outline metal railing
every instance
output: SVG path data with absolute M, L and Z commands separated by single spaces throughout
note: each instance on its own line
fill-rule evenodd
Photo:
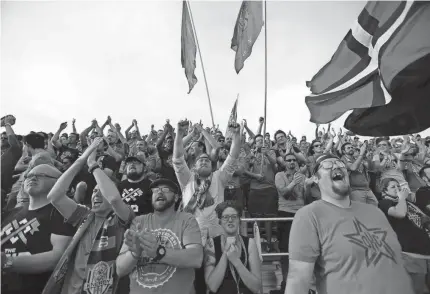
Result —
M 248 235 L 247 227 L 246 223 L 250 222 L 269 221 L 275 221 L 279 222 L 288 221 L 293 221 L 294 217 L 274 217 L 270 218 L 241 218 L 241 222 L 245 223 L 242 227 L 241 229 L 243 234 L 246 236 Z M 264 257 L 270 257 L 283 256 L 287 256 L 290 254 L 287 252 L 283 253 L 262 253 L 261 256 Z

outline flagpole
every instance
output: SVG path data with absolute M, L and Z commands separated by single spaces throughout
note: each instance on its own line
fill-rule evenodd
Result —
M 264 25 L 265 39 L 264 37 L 265 43 L 265 51 L 264 49 L 265 55 L 265 74 L 264 91 L 265 89 L 264 96 L 264 116 L 263 137 L 263 147 L 267 146 L 266 145 L 265 136 L 266 132 L 267 120 L 267 25 L 266 0 L 263 0 L 264 6 Z M 263 154 L 262 153 L 262 158 L 260 174 L 263 175 L 263 168 L 265 159 Z M 268 146 L 269 148 L 272 146 Z
M 207 94 L 209 105 L 211 117 L 213 128 L 215 128 L 213 112 L 211 102 L 208 86 L 208 85 L 206 77 L 205 70 L 203 62 L 202 54 L 200 48 L 196 31 L 190 6 L 188 1 L 186 1 L 186 3 L 189 13 L 192 26 L 192 27 L 196 41 L 197 48 L 199 53 L 200 60 L 201 62 L 202 68 L 205 84 Z

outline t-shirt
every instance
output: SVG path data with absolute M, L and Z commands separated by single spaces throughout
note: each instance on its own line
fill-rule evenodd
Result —
M 401 246 L 394 231 L 382 211 L 375 206 L 352 201 L 350 208 L 341 208 L 322 200 L 318 200 L 304 207 L 297 212 L 292 225 L 289 242 L 289 259 L 305 262 L 315 263 L 316 286 L 318 294 L 337 293 L 370 294 L 368 293 L 414 294 L 410 278 L 403 265 Z
M 264 154 L 256 152 L 255 154 L 248 155 L 252 157 L 251 162 L 251 172 L 256 174 L 260 174 L 264 176 L 264 180 L 260 182 L 252 178 L 250 184 L 251 189 L 264 189 L 271 188 L 275 187 L 275 172 L 268 158 Z M 269 156 L 276 162 L 276 155 L 274 150 L 269 150 Z M 264 162 L 262 165 L 262 161 Z
M 397 234 L 398 238 L 404 252 L 425 255 L 430 255 L 430 234 L 426 233 L 422 225 L 423 223 L 423 218 L 425 210 L 425 206 L 430 204 L 430 199 L 417 199 L 417 203 L 413 203 L 407 200 L 407 212 L 405 217 L 401 219 L 390 216 L 388 213 L 389 208 L 396 206 L 398 202 L 391 199 L 385 198 L 379 202 L 379 206 L 384 213 L 386 214 L 389 221 L 394 230 Z
M 286 195 L 282 195 L 280 191 L 282 189 L 284 189 L 293 181 L 294 177 L 295 171 L 288 170 L 284 172 L 278 172 L 275 177 L 275 184 L 278 191 L 279 200 L 278 205 L 278 210 L 293 213 L 297 212 L 297 210 L 304 206 L 304 186 L 305 176 L 301 174 L 301 179 L 300 183 L 295 186 L 290 193 Z
M 65 223 L 64 219 L 51 203 L 42 207 L 35 210 L 30 210 L 23 208 L 12 210 L 2 223 L 1 239 L 3 244 L 1 250 L 8 256 L 31 255 L 52 251 L 51 234 L 67 236 L 73 236 L 75 229 L 70 225 Z M 2 293 L 6 293 L 14 291 L 21 293 L 41 293 L 52 272 L 46 272 L 37 274 L 24 274 L 8 273 L 2 277 Z
M 348 170 L 350 182 L 350 185 L 352 189 L 368 189 L 369 187 L 369 181 L 368 177 L 367 170 L 363 162 L 360 162 L 360 163 L 356 170 L 354 171 Z M 342 156 L 342 161 L 346 164 L 354 164 L 354 162 L 358 159 L 354 158 L 350 158 L 346 156 Z
M 131 206 L 136 215 L 140 215 L 149 213 L 153 212 L 152 199 L 152 193 L 149 187 L 152 182 L 146 178 L 138 182 L 129 182 L 129 180 L 125 180 L 121 182 L 118 186 L 118 190 L 119 190 L 122 198 L 125 203 Z
M 175 294 L 180 293 L 187 294 L 192 293 L 194 287 L 193 283 L 195 270 L 192 268 L 183 268 L 177 267 L 163 263 L 163 259 L 159 262 L 153 263 L 149 262 L 147 257 L 143 255 L 137 265 L 130 274 L 130 294 L 151 294 L 155 293 L 160 294 Z M 165 246 L 167 250 L 179 250 L 184 249 L 186 245 L 195 244 L 201 244 L 201 236 L 199 227 L 194 217 L 190 214 L 182 212 L 176 212 L 175 216 L 166 224 L 162 226 L 158 221 L 158 217 L 153 213 L 136 217 L 133 222 L 131 228 L 135 230 L 139 222 L 143 229 L 147 229 L 156 235 L 159 243 Z M 127 250 L 125 244 L 120 252 Z

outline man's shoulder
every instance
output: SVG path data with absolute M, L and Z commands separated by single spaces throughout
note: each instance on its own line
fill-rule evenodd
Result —
M 176 215 L 177 220 L 187 222 L 191 220 L 195 220 L 195 218 L 193 214 L 181 211 L 178 211 L 177 210 Z

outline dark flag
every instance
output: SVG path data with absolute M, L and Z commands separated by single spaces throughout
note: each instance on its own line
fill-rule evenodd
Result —
M 234 34 L 231 43 L 231 48 L 236 52 L 235 59 L 235 69 L 238 74 L 243 67 L 245 60 L 251 55 L 253 46 L 261 31 L 263 24 L 263 8 L 262 1 L 243 1 L 239 13 L 234 29 Z
M 346 120 L 345 127 L 358 135 L 369 136 L 395 135 L 415 133 L 430 127 L 430 116 L 425 113 L 430 107 L 430 30 L 430 2 L 369 2 L 361 13 L 354 27 L 349 31 L 329 63 L 321 69 L 308 85 L 311 89 L 313 95 L 306 97 L 306 102 L 311 114 L 311 121 L 318 123 L 327 123 L 336 119 L 350 109 L 354 109 L 353 113 Z
M 195 75 L 196 63 L 196 56 L 197 48 L 194 34 L 193 30 L 190 15 L 187 6 L 188 5 L 187 1 L 183 1 L 182 18 L 181 41 L 181 62 L 182 66 L 185 70 L 185 74 L 189 85 L 189 94 L 197 82 L 197 79 Z

